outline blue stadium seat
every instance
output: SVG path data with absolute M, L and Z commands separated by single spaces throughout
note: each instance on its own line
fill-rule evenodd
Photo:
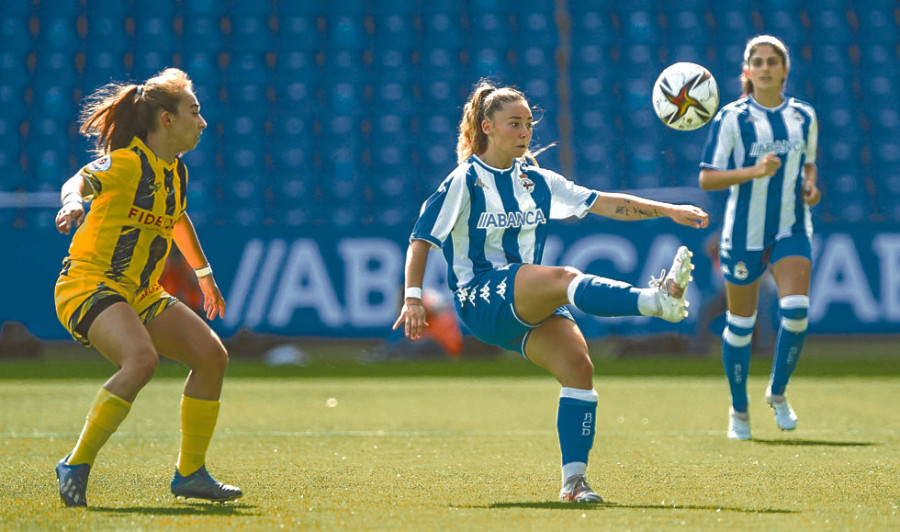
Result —
M 848 46 L 853 39 L 853 31 L 849 24 L 847 14 L 845 10 L 836 10 L 816 9 L 811 11 L 811 22 L 813 30 L 810 34 L 812 45 L 833 44 Z
M 315 52 L 303 50 L 295 50 L 291 51 L 281 51 L 276 54 L 275 61 L 275 70 L 273 74 L 273 82 L 277 85 L 282 85 L 297 81 L 311 81 L 319 78 L 319 68 L 316 62 Z
M 369 43 L 369 39 L 361 18 L 344 14 L 335 14 L 326 18 L 327 22 L 326 44 L 329 48 L 347 50 L 360 50 L 366 47 Z
M 405 115 L 411 114 L 417 111 L 417 106 L 413 95 L 412 86 L 393 82 L 389 82 L 378 86 L 374 87 L 375 107 L 378 113 Z
M 581 11 L 579 6 L 587 4 L 575 3 L 572 7 L 572 46 L 603 45 L 611 45 L 619 42 L 620 37 L 618 29 L 609 13 L 603 10 L 591 10 Z
M 135 17 L 135 35 L 133 47 L 133 51 L 139 54 L 154 52 L 169 55 L 177 51 L 179 40 L 174 28 L 171 17 L 154 16 L 150 17 Z
M 25 17 L 19 17 L 7 16 L 0 19 L 0 39 L 3 43 L 3 51 L 14 52 L 25 54 L 34 48 L 34 40 L 28 29 L 28 19 Z
M 461 80 L 463 71 L 463 66 L 460 57 L 461 50 L 454 48 L 435 47 L 431 48 L 423 49 L 421 53 L 421 67 L 422 78 L 425 82 L 429 82 L 437 80 L 444 80 L 453 82 L 457 82 Z
M 263 84 L 268 82 L 269 78 L 269 70 L 266 63 L 265 53 L 261 52 L 239 52 L 232 54 L 225 54 L 224 57 L 227 58 L 226 65 L 223 71 L 223 77 L 226 83 L 230 85 L 238 85 L 246 83 L 250 83 Z
M 509 13 L 485 12 L 476 12 L 471 15 L 470 20 L 471 24 L 470 33 L 470 48 L 511 48 L 514 38 Z
M 88 56 L 103 52 L 116 52 L 123 55 L 130 44 L 130 37 L 126 34 L 125 19 L 119 16 L 110 16 L 105 14 L 90 14 L 87 18 L 87 32 L 84 42 L 84 49 Z
M 173 65 L 173 53 L 160 51 L 144 51 L 146 52 L 136 53 L 133 58 L 132 77 L 136 80 L 144 80 L 166 68 Z
M 708 45 L 708 37 L 710 33 L 702 17 L 702 12 L 683 9 L 683 10 L 671 12 L 669 22 L 670 26 L 666 38 L 666 42 L 668 47 L 684 45 L 696 48 L 704 47 Z
M 73 86 L 69 85 L 48 85 L 36 87 L 34 91 L 34 99 L 32 107 L 32 113 L 37 116 L 59 119 L 68 121 L 75 118 L 77 107 L 73 94 Z
M 528 46 L 520 49 L 515 71 L 517 79 L 521 80 L 531 78 L 555 79 L 557 76 L 557 69 L 555 53 L 555 48 L 551 47 L 548 48 L 539 46 Z
M 324 33 L 320 31 L 318 17 L 313 14 L 308 15 L 296 15 L 280 18 L 278 34 L 276 40 L 278 51 L 314 50 L 323 46 L 325 41 Z
M 891 9 L 887 7 L 868 9 L 863 9 L 859 5 L 857 11 L 859 22 L 859 41 L 864 44 L 876 43 L 885 44 L 896 44 L 900 36 L 900 28 L 898 28 L 898 23 Z M 896 3 L 893 8 L 896 9 Z
M 76 23 L 74 18 L 65 18 L 57 16 L 53 16 L 42 19 L 39 31 L 37 35 L 36 47 L 41 51 L 45 53 L 53 51 L 57 51 L 74 54 L 79 46 L 79 37 L 76 30 Z
M 789 50 L 796 44 L 808 42 L 809 36 L 808 32 L 799 19 L 797 11 L 784 10 L 768 11 L 763 10 L 762 15 L 764 20 L 763 27 L 763 31 L 769 34 L 775 35 L 780 39 L 788 46 Z
M 192 0 L 187 2 L 182 2 L 181 6 L 183 15 L 186 19 L 200 17 L 218 18 L 224 15 L 229 7 L 227 3 L 220 0 Z M 249 3 L 256 3 L 254 2 L 246 2 Z
M 73 53 L 58 51 L 53 51 L 45 53 L 35 53 L 36 63 L 34 74 L 35 79 L 46 80 L 50 83 L 56 84 L 75 85 L 78 76 L 75 66 L 75 54 Z
M 183 43 L 184 49 L 193 52 L 220 52 L 223 47 L 225 39 L 220 24 L 220 19 L 217 17 L 197 17 L 195 18 L 189 18 L 184 20 L 184 28 Z
M 233 16 L 231 19 L 233 28 L 229 40 L 231 50 L 235 52 L 253 52 L 264 53 L 272 50 L 274 39 L 274 35 L 269 26 L 269 20 L 268 16 Z M 254 2 L 246 2 L 250 5 Z
M 163 0 L 154 2 L 140 1 L 131 2 L 131 15 L 137 20 L 157 17 L 170 20 L 176 15 L 176 6 L 177 2 L 171 0 L 167 1 Z
M 717 46 L 722 47 L 730 45 L 740 45 L 742 51 L 747 39 L 757 33 L 755 29 L 752 25 L 751 18 L 747 15 L 750 11 L 736 8 L 733 2 L 713 2 L 712 5 L 728 6 L 728 8 L 720 11 L 713 8 L 713 15 L 716 25 L 715 37 Z
M 506 59 L 506 49 L 482 48 L 470 51 L 469 75 L 470 79 L 477 80 L 484 77 L 491 77 L 498 80 L 501 83 L 506 83 L 511 74 L 509 62 Z
M 408 83 L 415 73 L 415 68 L 412 58 L 412 52 L 404 49 L 395 49 L 387 48 L 375 54 L 374 61 L 374 75 L 372 79 L 373 83 L 393 81 L 403 83 Z
M 85 93 L 88 94 L 100 87 L 111 82 L 122 82 L 128 80 L 128 76 L 123 59 L 123 54 L 116 52 L 98 51 L 85 56 L 85 65 L 81 81 L 81 85 Z
M 362 50 L 338 49 L 325 54 L 325 66 L 324 78 L 330 80 L 340 80 L 352 83 L 360 83 L 364 81 L 369 74 L 369 67 L 365 61 L 364 53 Z
M 389 12 L 374 16 L 375 31 L 374 36 L 374 44 L 376 49 L 395 49 L 407 51 L 412 50 L 418 44 L 419 36 L 415 26 L 414 20 L 410 13 L 394 12 Z
M 24 88 L 30 82 L 30 77 L 27 68 L 27 59 L 26 55 L 21 53 L 3 49 L 0 53 L 0 81 L 4 86 Z
M 661 31 L 655 19 L 654 13 L 650 11 L 639 10 L 637 11 L 630 11 L 623 13 L 624 38 L 631 44 L 636 44 L 653 45 L 659 42 Z
M 424 48 L 461 48 L 467 45 L 466 35 L 462 25 L 460 12 L 452 11 L 435 11 L 423 13 L 422 17 L 424 25 L 424 35 L 428 36 L 423 42 Z
M 534 45 L 544 47 L 554 47 L 558 45 L 559 37 L 554 16 L 553 10 L 545 12 L 535 11 L 524 11 L 518 16 L 517 23 L 517 42 L 526 42 L 530 45 Z
M 324 93 L 315 82 L 306 80 L 299 79 L 294 81 L 287 80 L 283 80 L 275 86 L 276 100 L 275 104 L 281 112 L 292 113 L 312 113 L 320 110 L 323 104 L 320 95 Z

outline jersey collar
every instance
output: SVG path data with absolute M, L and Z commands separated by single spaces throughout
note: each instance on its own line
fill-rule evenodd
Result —
M 155 165 L 167 169 L 174 168 L 178 163 L 179 159 L 177 156 L 171 164 L 167 163 L 156 155 L 139 137 L 135 136 L 131 142 L 127 149 L 137 148 L 144 152 L 148 159 L 150 161 Z
M 489 165 L 480 159 L 477 155 L 473 154 L 470 159 L 487 170 L 497 174 L 503 174 L 512 173 L 515 169 L 519 163 L 519 159 L 515 159 L 511 167 L 505 169 L 501 169 L 493 167 Z
M 788 105 L 790 98 L 783 96 L 783 102 L 774 108 L 766 107 L 757 102 L 751 94 L 747 97 L 751 105 L 757 108 L 766 112 L 777 112 L 781 110 Z

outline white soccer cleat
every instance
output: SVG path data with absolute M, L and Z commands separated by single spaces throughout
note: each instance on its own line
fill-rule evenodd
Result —
M 659 278 L 651 278 L 650 287 L 656 289 L 656 295 L 660 310 L 660 317 L 669 322 L 679 322 L 689 315 L 687 309 L 689 303 L 685 298 L 686 292 L 689 282 L 693 279 L 691 273 L 694 268 L 691 259 L 693 253 L 685 246 L 680 246 L 677 251 L 671 267 L 667 275 L 665 270 L 662 271 Z
M 729 412 L 729 423 L 727 435 L 729 439 L 743 441 L 752 439 L 748 413 L 738 414 L 732 407 Z
M 776 424 L 781 430 L 788 431 L 796 429 L 798 417 L 790 406 L 785 396 L 780 396 L 781 401 L 776 401 L 776 398 L 772 396 L 770 389 L 767 389 L 765 399 L 767 403 L 773 410 Z
M 564 502 L 593 503 L 602 503 L 603 500 L 587 483 L 584 476 L 579 474 L 573 474 L 565 481 L 560 494 L 560 500 Z

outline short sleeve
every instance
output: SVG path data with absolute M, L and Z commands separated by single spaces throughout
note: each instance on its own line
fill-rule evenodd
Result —
M 703 152 L 703 156 L 700 167 L 716 170 L 728 170 L 728 162 L 732 155 L 736 139 L 739 135 L 739 130 L 737 122 L 737 113 L 727 112 L 723 109 L 717 115 L 711 124 L 707 140 Z
M 540 170 L 546 179 L 551 193 L 550 219 L 564 219 L 574 216 L 581 218 L 587 214 L 597 197 L 598 193 L 591 189 L 578 185 L 561 175 L 549 170 L 544 169 Z
M 437 189 L 424 203 L 410 239 L 414 240 L 419 239 L 427 241 L 439 249 L 456 224 L 461 212 L 469 205 L 470 197 L 466 181 L 466 171 L 456 171 L 446 178 Z
M 817 152 L 818 134 L 818 125 L 816 113 L 811 107 L 810 110 L 810 123 L 808 131 L 808 135 L 805 155 L 804 160 L 804 164 L 815 164 Z
M 84 200 L 89 201 L 103 194 L 104 190 L 112 186 L 116 186 L 130 175 L 137 171 L 136 167 L 138 163 L 132 152 L 125 150 L 117 150 L 95 160 L 81 168 L 78 174 L 89 182 L 93 190 L 91 195 L 85 196 Z

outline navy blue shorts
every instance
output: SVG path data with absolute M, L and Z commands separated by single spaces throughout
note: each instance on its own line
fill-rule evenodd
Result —
M 787 256 L 801 256 L 811 260 L 811 244 L 805 233 L 796 233 L 779 240 L 771 246 L 761 251 L 750 251 L 737 249 L 725 250 L 720 249 L 720 267 L 726 281 L 736 285 L 749 285 L 756 281 L 766 270 L 768 266 Z
M 518 352 L 525 356 L 524 350 L 528 335 L 532 329 L 541 323 L 529 323 L 518 316 L 514 305 L 513 290 L 516 275 L 522 263 L 514 263 L 478 275 L 464 287 L 457 290 L 455 294 L 455 304 L 458 315 L 472 334 L 485 343 Z M 552 313 L 575 321 L 567 307 L 561 306 Z

